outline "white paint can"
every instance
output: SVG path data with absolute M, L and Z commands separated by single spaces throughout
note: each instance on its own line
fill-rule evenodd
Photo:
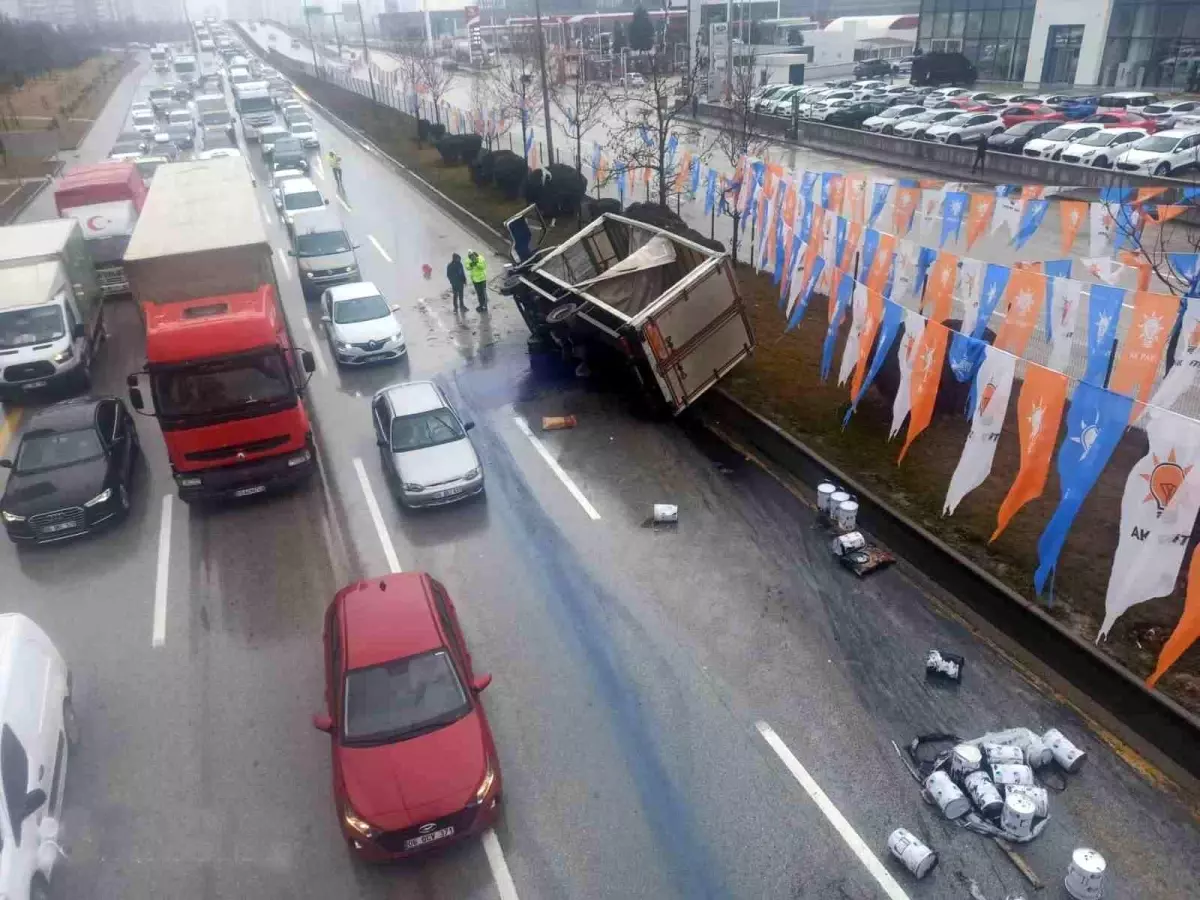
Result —
M 833 540 L 832 545 L 832 551 L 834 555 L 840 557 L 856 550 L 862 549 L 866 543 L 865 538 L 860 532 L 852 531 L 848 533 L 840 535 Z
M 1068 773 L 1078 772 L 1086 758 L 1086 753 L 1078 748 L 1057 729 L 1048 729 L 1041 738 L 1050 751 L 1056 763 Z
M 986 771 L 979 770 L 966 775 L 964 785 L 973 802 L 982 815 L 992 818 L 1000 814 L 1004 806 L 1004 802 L 999 791 L 993 783 Z
M 1080 848 L 1073 851 L 1072 858 L 1064 882 L 1067 892 L 1076 900 L 1097 900 L 1102 897 L 1104 876 L 1107 864 L 1101 854 L 1089 848 Z
M 1034 803 L 1034 816 L 1042 819 L 1048 815 L 1049 799 L 1048 791 L 1044 787 L 1021 785 L 1008 785 L 1005 792 L 1006 797 L 1016 795 L 1027 797 Z
M 834 528 L 841 532 L 855 531 L 859 504 L 853 500 L 845 500 L 840 503 L 833 512 L 832 516 Z
M 932 870 L 938 861 L 937 854 L 931 850 L 913 834 L 904 828 L 898 828 L 889 836 L 888 846 L 891 853 L 897 859 L 918 879 L 922 878 Z
M 1021 764 L 1026 762 L 1024 753 L 1020 747 L 1009 745 L 988 743 L 983 746 L 983 751 L 990 765 L 1005 764 Z
M 1020 794 L 1009 791 L 1006 795 L 1000 821 L 1001 828 L 1016 838 L 1024 839 L 1030 836 L 1034 819 L 1035 805 L 1033 800 Z
M 826 513 L 831 519 L 835 515 L 838 508 L 842 503 L 851 499 L 850 494 L 842 490 L 837 490 L 829 496 L 829 504 Z
M 1050 750 L 1046 745 L 1041 737 L 1031 732 L 1024 744 L 1018 744 L 1024 750 L 1026 763 L 1035 769 L 1045 766 L 1053 758 Z
M 967 814 L 971 809 L 971 805 L 962 791 L 951 779 L 947 773 L 941 770 L 936 770 L 928 776 L 925 782 L 925 788 L 946 817 L 953 820 Z
M 961 744 L 954 747 L 950 759 L 950 768 L 952 777 L 957 780 L 962 780 L 968 775 L 979 770 L 982 764 L 982 755 L 980 749 L 970 744 Z
M 671 504 L 653 504 L 653 521 L 658 524 L 678 523 L 678 509 L 677 505 Z
M 990 766 L 993 782 L 997 785 L 1021 785 L 1032 786 L 1034 782 L 1032 769 L 1024 764 L 998 764 Z
M 829 514 L 830 508 L 830 499 L 837 489 L 834 484 L 827 482 L 823 482 L 817 486 L 817 505 L 818 511 L 825 514 Z

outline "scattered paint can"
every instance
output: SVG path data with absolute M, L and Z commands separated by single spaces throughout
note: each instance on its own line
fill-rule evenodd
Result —
M 928 651 L 925 663 L 927 675 L 945 678 L 960 683 L 962 676 L 962 670 L 965 662 L 964 657 L 935 649 Z
M 993 783 L 986 771 L 979 770 L 966 775 L 964 782 L 965 787 L 973 802 L 982 815 L 992 818 L 1000 814 L 1004 806 L 1004 802 L 999 791 Z
M 671 504 L 654 504 L 653 509 L 653 520 L 655 524 L 672 524 L 678 522 L 678 509 L 677 505 Z
M 962 791 L 951 779 L 947 773 L 941 770 L 935 770 L 925 781 L 925 788 L 946 817 L 952 820 L 956 819 L 970 812 L 971 805 Z
M 828 482 L 823 482 L 817 486 L 817 507 L 819 512 L 828 515 L 830 511 L 830 500 L 833 494 L 837 491 L 837 487 L 833 484 Z
M 854 531 L 856 527 L 857 514 L 859 506 L 855 500 L 845 500 L 840 503 L 832 513 L 833 527 L 840 532 L 847 532 Z
M 992 779 L 995 784 L 1004 786 L 1015 785 L 1033 786 L 1034 782 L 1032 769 L 1028 765 L 1022 764 L 997 764 L 991 766 Z
M 577 418 L 573 415 L 567 415 L 565 416 L 543 416 L 541 427 L 543 431 L 548 431 L 574 428 L 577 424 Z
M 1072 858 L 1064 882 L 1067 892 L 1076 900 L 1097 900 L 1102 897 L 1104 876 L 1107 864 L 1101 854 L 1089 848 L 1080 848 L 1073 851 Z
M 826 513 L 832 519 L 841 503 L 851 499 L 850 494 L 842 490 L 837 490 L 829 496 L 829 504 Z
M 1005 796 L 1019 795 L 1029 798 L 1034 804 L 1034 815 L 1038 818 L 1043 818 L 1047 816 L 1049 811 L 1049 795 L 1047 790 L 1041 786 L 1011 785 L 1006 787 Z
M 1048 764 L 1053 757 L 1051 752 L 1040 736 L 1030 733 L 1027 740 L 1021 745 L 1025 755 L 1025 762 L 1033 768 L 1038 769 Z
M 982 764 L 982 754 L 979 748 L 969 744 L 961 744 L 954 747 L 950 759 L 950 769 L 952 777 L 957 780 L 962 780 L 968 775 L 979 770 Z
M 1050 751 L 1056 763 L 1067 772 L 1072 774 L 1078 772 L 1086 758 L 1086 753 L 1078 748 L 1057 729 L 1051 728 L 1041 738 Z
M 832 551 L 835 556 L 841 557 L 856 550 L 862 549 L 866 543 L 865 538 L 860 532 L 852 531 L 848 533 L 840 535 L 833 540 L 832 545 Z
M 1014 837 L 1020 839 L 1026 839 L 1031 835 L 1035 809 L 1034 800 L 1020 794 L 1009 791 L 1006 795 L 1000 821 L 1000 827 Z
M 989 765 L 1004 764 L 1021 764 L 1026 762 L 1024 753 L 1021 748 L 1013 745 L 993 744 L 988 743 L 983 746 L 983 752 L 986 756 Z
M 888 846 L 891 853 L 897 859 L 919 880 L 932 870 L 938 861 L 937 854 L 931 850 L 913 834 L 904 828 L 898 828 L 889 836 Z

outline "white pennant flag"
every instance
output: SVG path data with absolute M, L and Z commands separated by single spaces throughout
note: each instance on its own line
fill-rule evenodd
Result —
M 1105 618 L 1096 640 L 1105 638 L 1119 617 L 1132 606 L 1150 599 L 1169 595 L 1174 589 L 1200 506 L 1200 422 L 1156 408 L 1146 416 L 1150 452 L 1135 465 L 1128 476 L 1121 504 L 1119 541 L 1105 598 Z
M 1065 373 L 1069 362 L 1072 344 L 1076 331 L 1079 311 L 1082 306 L 1082 284 L 1072 279 L 1060 278 L 1052 278 L 1047 280 L 1053 285 L 1051 300 L 1051 347 L 1047 367 Z
M 1089 208 L 1089 255 L 1093 257 L 1107 256 L 1111 251 L 1114 244 L 1113 237 L 1115 222 L 1108 210 L 1107 203 L 1090 203 Z
M 844 385 L 848 380 L 855 367 L 859 357 L 860 351 L 859 345 L 866 318 L 868 307 L 867 290 L 865 284 L 856 281 L 853 295 L 851 324 L 839 370 L 838 385 Z
M 905 309 L 905 331 L 898 354 L 900 381 L 894 401 L 891 427 L 889 433 L 889 441 L 898 434 L 911 410 L 911 378 L 916 355 L 927 320 L 914 310 Z
M 768 226 L 772 221 L 778 197 L 778 193 L 767 202 L 763 221 L 757 223 L 758 230 L 757 234 L 758 246 L 756 254 L 756 271 L 762 272 L 767 266 L 768 249 L 773 239 L 773 228 Z
M 1017 197 L 1001 197 L 997 199 L 993 215 L 990 232 L 994 236 L 1002 226 L 1008 226 L 1010 238 L 1015 237 L 1023 214 L 1024 201 Z
M 804 287 L 802 274 L 803 262 L 806 254 L 807 244 L 802 244 L 798 251 L 794 254 L 789 283 L 789 297 L 784 319 L 789 320 L 795 305 Z
M 959 276 L 955 294 L 963 305 L 962 325 L 959 330 L 962 334 L 972 333 L 978 318 L 986 263 L 982 260 L 973 258 L 963 258 L 960 263 Z
M 1175 347 L 1174 361 L 1176 365 L 1181 364 L 1200 344 L 1200 298 L 1199 297 L 1184 298 L 1185 310 L 1183 315 L 1179 337 Z
M 903 305 L 907 305 L 917 302 L 918 298 L 915 292 L 916 284 L 916 266 L 919 247 L 915 243 L 905 240 L 897 240 L 892 299 Z
M 1090 258 L 1082 258 L 1081 261 L 1088 272 L 1099 281 L 1111 285 L 1116 285 L 1121 279 L 1121 275 L 1126 267 L 1121 263 L 1107 257 L 1094 257 Z
M 919 213 L 923 221 L 919 228 L 924 229 L 923 234 L 929 236 L 936 234 L 940 235 L 941 213 L 944 200 L 943 188 L 929 188 L 921 190 L 921 199 L 919 209 Z
M 942 514 L 952 516 L 963 497 L 983 483 L 991 472 L 999 438 L 1004 425 L 1015 372 L 1016 357 L 988 345 L 975 379 L 975 404 L 969 433 L 966 439 L 960 459 L 951 479 Z
M 1155 408 L 1171 410 L 1182 395 L 1193 387 L 1200 372 L 1200 347 L 1193 347 L 1179 364 L 1174 365 L 1151 396 L 1148 406 L 1142 410 L 1141 418 L 1146 418 L 1148 412 Z

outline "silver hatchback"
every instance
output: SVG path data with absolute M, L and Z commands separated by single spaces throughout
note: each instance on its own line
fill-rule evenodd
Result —
M 373 422 L 384 472 L 391 490 L 403 506 L 410 508 L 443 505 L 481 494 L 485 488 L 481 462 L 467 433 L 475 424 L 463 421 L 439 387 L 431 381 L 416 381 L 392 385 L 377 392 L 372 399 Z

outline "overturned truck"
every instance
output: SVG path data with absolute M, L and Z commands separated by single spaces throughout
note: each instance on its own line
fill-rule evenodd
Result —
M 514 261 L 500 292 L 513 298 L 529 329 L 531 354 L 554 354 L 576 366 L 577 375 L 611 376 L 653 410 L 679 414 L 754 350 L 755 340 L 727 253 L 704 246 L 685 237 L 612 212 L 598 217 L 566 242 L 546 249 L 536 246 L 546 229 L 533 206 L 507 221 Z

